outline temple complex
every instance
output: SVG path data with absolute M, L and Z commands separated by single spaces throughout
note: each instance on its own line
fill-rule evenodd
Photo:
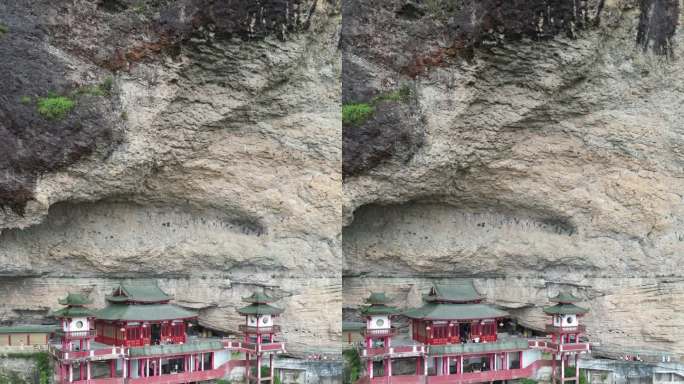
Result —
M 55 383 L 100 384 L 196 383 L 227 377 L 235 368 L 242 367 L 249 382 L 271 383 L 275 381 L 273 362 L 274 355 L 285 352 L 285 344 L 277 339 L 281 328 L 272 322 L 282 310 L 270 305 L 275 300 L 261 293 L 256 293 L 244 300 L 250 304 L 237 311 L 245 317 L 245 324 L 240 326 L 241 338 L 202 338 L 188 335 L 198 317 L 196 313 L 171 303 L 172 299 L 153 282 L 122 283 L 106 298 L 107 307 L 94 311 L 86 307 L 92 302 L 83 295 L 71 293 L 58 302 L 65 307 L 53 313 L 59 322 L 57 337 L 50 342 L 48 349 L 55 362 Z M 262 377 L 261 370 L 265 360 L 269 363 L 267 376 Z
M 569 382 L 579 383 L 578 355 L 590 352 L 590 345 L 583 337 L 584 327 L 578 323 L 579 318 L 588 311 L 576 305 L 577 297 L 563 293 L 552 299 L 556 305 L 543 309 L 551 317 L 544 337 L 528 338 L 506 332 L 505 322 L 510 316 L 507 312 L 485 303 L 483 297 L 476 292 L 471 280 L 447 284 L 435 284 L 424 298 L 424 305 L 402 311 L 389 305 L 390 301 L 384 293 L 374 292 L 366 300 L 367 305 L 359 310 L 367 325 L 362 329 L 363 343 L 358 349 L 364 366 L 364 371 L 359 383 L 426 383 L 433 384 L 493 382 L 537 377 L 540 368 L 550 367 L 552 382 L 561 384 Z M 407 332 L 400 332 L 400 327 L 394 324 L 400 319 L 408 322 Z M 566 371 L 570 366 L 574 373 L 567 376 Z

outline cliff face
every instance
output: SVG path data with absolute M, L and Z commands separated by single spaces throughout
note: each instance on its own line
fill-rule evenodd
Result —
M 541 308 L 558 289 L 568 289 L 585 299 L 592 312 L 586 319 L 592 339 L 613 350 L 658 350 L 684 354 L 684 333 L 674 325 L 684 320 L 679 309 L 684 300 L 684 282 L 680 266 L 684 259 L 682 187 L 684 75 L 681 70 L 684 42 L 677 28 L 683 17 L 679 1 L 627 1 L 424 2 L 399 0 L 372 7 L 361 1 L 351 1 L 343 10 L 343 103 L 373 106 L 371 114 L 344 126 L 344 204 L 345 306 L 353 308 L 370 289 L 384 286 L 402 304 L 409 293 L 424 292 L 432 278 L 475 277 L 483 294 L 511 310 L 523 323 L 543 325 Z M 386 97 L 397 90 L 402 90 L 403 97 Z
M 223 1 L 201 0 L 165 1 L 102 0 L 98 1 L 61 1 L 3 2 L 0 7 L 0 153 L 0 200 L 0 276 L 0 289 L 9 299 L 0 303 L 0 320 L 13 321 L 44 315 L 67 290 L 81 290 L 97 301 L 121 278 L 160 278 L 163 287 L 176 296 L 176 302 L 199 309 L 204 321 L 225 329 L 238 327 L 234 307 L 256 286 L 266 286 L 287 310 L 282 319 L 285 338 L 294 353 L 335 347 L 340 327 L 340 312 L 328 310 L 330 303 L 340 303 L 340 165 L 339 78 L 341 69 L 338 51 L 339 5 L 332 1 L 298 0 Z

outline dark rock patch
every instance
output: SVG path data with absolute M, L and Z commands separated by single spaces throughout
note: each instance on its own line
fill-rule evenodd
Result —
M 673 49 L 672 45 L 678 22 L 680 9 L 679 0 L 639 0 L 640 13 L 639 24 L 636 41 L 639 46 L 641 46 L 644 52 L 650 49 L 656 54 L 670 57 L 673 53 Z
M 389 101 L 377 103 L 373 115 L 361 125 L 345 125 L 343 131 L 343 176 L 347 177 L 364 173 L 377 166 L 384 161 L 391 159 L 402 161 L 406 161 L 410 159 L 417 148 L 421 146 L 423 141 L 423 132 L 416 120 L 413 108 L 409 103 Z
M 0 207 L 8 207 L 22 215 L 26 203 L 32 199 L 35 181 L 41 174 L 60 169 L 96 152 L 105 156 L 116 144 L 119 136 L 115 124 L 108 117 L 114 108 L 108 96 L 97 96 L 79 93 L 80 85 L 64 78 L 69 70 L 60 58 L 45 50 L 42 41 L 47 38 L 43 27 L 35 15 L 26 9 L 27 3 L 20 2 L 0 6 L 0 13 L 12 32 L 0 40 L 0 82 L 3 86 L 0 95 Z M 75 106 L 59 118 L 49 118 L 39 112 L 38 101 L 49 95 L 67 95 L 74 100 Z

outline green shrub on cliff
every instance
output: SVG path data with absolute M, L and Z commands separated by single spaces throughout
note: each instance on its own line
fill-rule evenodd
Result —
M 342 120 L 344 125 L 360 125 L 370 118 L 375 111 L 375 106 L 379 103 L 384 101 L 399 102 L 407 102 L 411 95 L 411 89 L 405 85 L 398 89 L 393 91 L 377 95 L 371 99 L 370 103 L 354 103 L 344 104 L 342 108 Z
M 362 123 L 370 117 L 374 111 L 374 107 L 369 104 L 365 103 L 356 103 L 354 104 L 347 104 L 343 105 L 342 112 L 342 118 L 343 124 L 357 125 Z
M 37 105 L 38 113 L 44 117 L 52 120 L 63 119 L 75 106 L 75 102 L 67 97 L 51 95 L 45 98 L 40 98 Z
M 9 31 L 8 27 L 3 24 L 0 24 L 0 37 L 2 37 Z

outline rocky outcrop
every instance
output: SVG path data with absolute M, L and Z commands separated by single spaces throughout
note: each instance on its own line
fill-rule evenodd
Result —
M 408 291 L 426 288 L 430 279 L 473 277 L 490 299 L 511 309 L 519 321 L 541 325 L 541 308 L 556 290 L 568 287 L 585 299 L 592 312 L 587 318 L 591 338 L 616 350 L 658 350 L 684 354 L 683 336 L 673 325 L 683 320 L 679 314 L 684 287 L 680 266 L 684 252 L 682 211 L 682 102 L 684 41 L 676 26 L 683 18 L 679 2 L 655 1 L 521 2 L 515 6 L 473 8 L 470 2 L 424 2 L 396 0 L 374 8 L 354 0 L 344 9 L 343 48 L 343 98 L 346 103 L 372 102 L 373 97 L 404 87 L 411 89 L 408 100 L 394 101 L 391 108 L 403 109 L 409 118 L 380 126 L 391 114 L 376 106 L 372 115 L 359 126 L 345 125 L 344 241 L 345 307 L 352 308 L 371 290 L 388 283 L 400 304 Z M 358 139 L 368 136 L 381 138 L 385 147 Z M 348 141 L 358 154 L 346 158 Z M 543 3 L 551 14 L 539 14 L 537 7 Z M 450 4 L 463 4 L 464 8 L 444 8 Z M 474 17 L 464 19 L 464 10 Z
M 0 38 L 0 83 L 11 85 L 0 92 L 0 151 L 14 155 L 0 159 L 0 261 L 0 289 L 14 299 L 2 302 L 3 321 L 43 315 L 66 290 L 80 289 L 97 299 L 120 278 L 160 278 L 180 302 L 200 309 L 204 320 L 222 328 L 236 326 L 234 309 L 248 292 L 263 285 L 285 299 L 281 304 L 289 308 L 283 318 L 291 353 L 335 347 L 340 327 L 339 312 L 327 310 L 329 304 L 340 301 L 340 165 L 339 78 L 341 69 L 337 45 L 340 14 L 337 2 L 309 0 L 262 0 L 253 2 L 198 0 L 168 1 L 101 0 L 68 2 L 6 2 L 0 5 L 0 23 L 6 31 Z M 47 107 L 64 107 L 60 114 L 40 109 L 42 100 L 61 97 L 74 104 L 65 106 L 63 100 Z

